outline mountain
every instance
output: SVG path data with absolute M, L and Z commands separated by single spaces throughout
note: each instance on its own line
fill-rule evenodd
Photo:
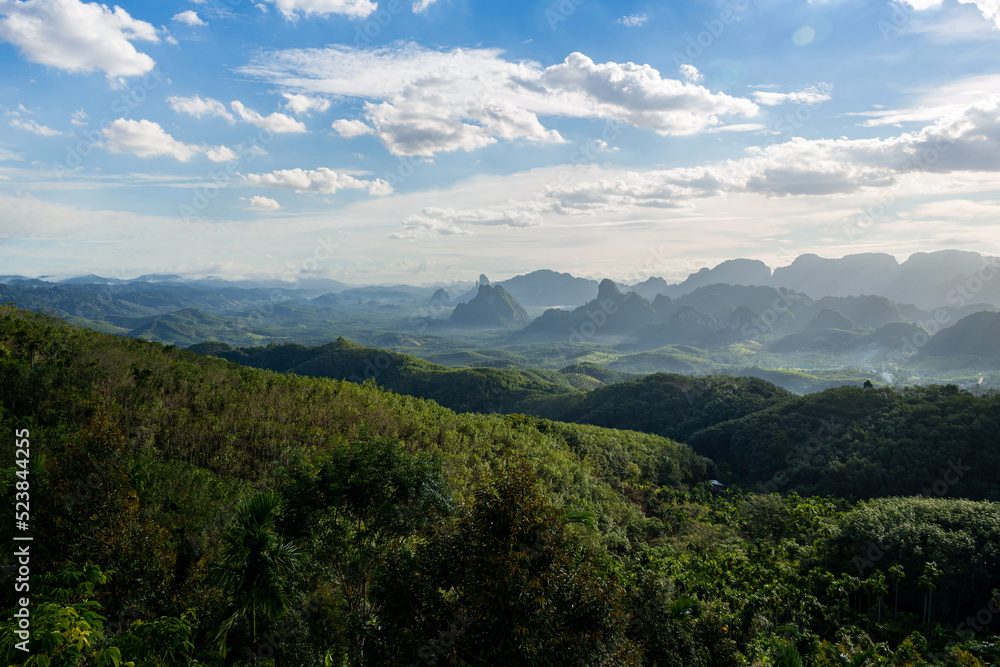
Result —
M 1000 269 L 1000 260 L 995 257 L 984 256 L 979 253 L 953 250 L 946 250 L 930 253 L 915 253 L 901 265 L 898 283 L 884 294 L 902 303 L 912 303 L 924 308 L 934 308 L 946 304 L 958 306 L 974 303 L 988 303 L 1000 307 L 1000 280 L 994 280 Z
M 131 337 L 152 340 L 172 345 L 187 346 L 209 339 L 223 337 L 249 340 L 248 336 L 238 326 L 236 318 L 216 316 L 196 309 L 186 309 L 146 319 L 143 323 L 128 332 Z
M 812 299 L 792 291 L 764 286 L 714 284 L 698 288 L 673 300 L 661 295 L 654 303 L 661 322 L 641 335 L 644 347 L 656 347 L 681 342 L 699 345 L 719 345 L 740 340 L 755 339 L 775 331 L 792 331 L 796 325 L 798 314 L 812 305 Z
M 549 270 L 539 270 L 526 274 L 517 276 L 497 283 L 502 286 L 524 306 L 535 307 L 577 306 L 588 302 L 598 285 L 596 281 L 572 276 L 568 273 L 560 273 Z
M 667 294 L 669 287 L 667 281 L 660 277 L 651 277 L 644 281 L 633 285 L 629 287 L 630 291 L 636 292 L 652 303 L 658 296 Z
M 84 275 L 65 279 L 59 281 L 59 284 L 68 285 L 84 285 L 95 284 L 104 285 L 121 283 L 126 281 L 101 277 L 95 274 Z
M 478 288 L 477 296 L 467 303 L 458 303 L 452 313 L 449 320 L 451 326 L 459 327 L 480 328 L 513 327 L 526 325 L 530 319 L 523 307 L 501 286 L 492 286 L 487 282 L 481 282 Z
M 436 290 L 428 301 L 429 305 L 443 307 L 450 307 L 452 304 L 452 298 L 449 292 L 445 288 L 440 288 Z
M 488 278 L 485 274 L 480 274 L 480 275 L 475 284 L 469 289 L 454 299 L 455 304 L 468 302 L 475 298 L 478 294 L 479 287 L 485 285 L 490 285 L 490 282 Z
M 1000 363 L 1000 313 L 996 312 L 982 311 L 965 317 L 949 327 L 942 329 L 929 339 L 920 350 L 920 358 L 933 357 L 945 358 L 962 367 L 997 368 Z
M 797 257 L 789 266 L 776 268 L 771 282 L 773 286 L 790 288 L 816 299 L 826 296 L 846 296 L 872 294 L 886 294 L 887 289 L 897 282 L 899 275 L 899 264 L 893 256 L 880 253 L 865 253 L 846 256 L 839 259 L 826 259 L 813 254 L 807 254 Z
M 772 270 L 760 260 L 740 259 L 726 260 L 713 268 L 703 268 L 697 272 L 692 274 L 680 284 L 668 286 L 667 290 L 663 293 L 674 298 L 684 295 L 700 287 L 719 283 L 733 285 L 762 286 L 771 285 Z
M 573 310 L 549 309 L 520 332 L 520 337 L 528 339 L 561 340 L 573 342 L 595 341 L 609 338 L 632 337 L 658 319 L 657 313 L 642 296 L 634 292 L 623 293 L 613 281 L 604 278 L 598 286 L 596 298 Z
M 883 296 L 866 295 L 868 296 L 824 297 L 801 310 L 798 314 L 800 321 L 810 322 L 824 310 L 828 309 L 842 314 L 856 324 L 865 328 L 878 328 L 890 322 L 896 322 L 906 319 L 900 310 L 899 305 Z
M 808 324 L 803 331 L 785 336 L 771 345 L 769 349 L 776 352 L 819 351 L 831 352 L 848 346 L 857 341 L 860 336 L 860 328 L 847 317 L 839 312 L 824 307 Z

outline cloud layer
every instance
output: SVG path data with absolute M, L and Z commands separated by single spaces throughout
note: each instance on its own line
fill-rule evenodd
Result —
M 363 180 L 342 172 L 337 172 L 328 168 L 321 168 L 309 170 L 296 168 L 257 174 L 247 174 L 244 178 L 248 184 L 291 190 L 302 193 L 332 194 L 344 189 L 366 189 L 370 195 L 379 196 L 390 194 L 393 188 L 383 179 Z
M 392 239 L 441 234 L 469 234 L 468 226 L 490 222 L 512 226 L 537 223 L 547 215 L 593 216 L 627 212 L 633 209 L 683 209 L 699 199 L 742 194 L 766 197 L 835 196 L 897 188 L 905 176 L 985 172 L 1000 173 L 1000 96 L 996 95 L 973 104 L 922 129 L 882 139 L 795 139 L 779 144 L 748 149 L 747 157 L 713 163 L 704 166 L 622 173 L 586 177 L 575 183 L 543 185 L 533 199 L 510 203 L 499 209 L 476 209 L 475 215 L 444 208 L 426 208 L 403 219 L 403 231 L 391 235 Z
M 364 119 L 392 154 L 431 156 L 439 152 L 476 149 L 504 139 L 553 144 L 564 141 L 558 131 L 543 126 L 540 116 L 600 119 L 623 122 L 664 135 L 692 135 L 721 125 L 726 116 L 754 117 L 760 108 L 750 100 L 713 92 L 694 83 L 664 78 L 653 67 L 631 63 L 597 63 L 582 53 L 571 53 L 563 62 L 545 68 L 534 62 L 505 60 L 498 49 L 430 50 L 414 44 L 363 50 L 337 45 L 322 49 L 293 49 L 263 53 L 238 71 L 300 93 L 336 95 L 364 100 Z

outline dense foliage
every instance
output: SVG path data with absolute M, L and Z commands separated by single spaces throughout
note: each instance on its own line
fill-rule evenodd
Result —
M 745 665 L 987 666 L 1000 660 L 990 624 L 998 609 L 997 504 L 983 501 L 900 498 L 859 503 L 791 494 L 711 493 L 712 463 L 682 444 L 657 435 L 515 415 L 457 414 L 430 401 L 386 392 L 373 384 L 279 374 L 151 343 L 99 334 L 8 307 L 0 311 L 0 430 L 11 439 L 16 428 L 30 431 L 30 464 L 3 462 L 4 493 L 11 509 L 19 483 L 28 482 L 31 495 L 31 653 L 17 649 L 14 545 L 4 541 L 2 603 L 8 612 L 0 627 L 0 657 L 10 665 L 266 665 L 285 666 L 449 664 L 730 666 Z M 679 407 L 679 423 L 712 434 L 772 409 L 779 423 L 798 401 L 762 384 L 729 409 L 726 389 Z M 989 412 L 990 400 L 940 388 L 923 397 L 869 390 L 830 392 L 828 410 L 862 413 L 866 405 L 912 406 L 931 425 L 949 425 L 945 409 Z M 974 476 L 969 470 L 947 495 L 962 495 Z M 753 406 L 768 391 L 777 404 L 769 409 Z M 703 427 L 701 411 L 728 420 Z M 14 531 L 12 511 L 2 516 L 9 535 Z M 821 398 L 809 398 L 817 415 L 823 414 Z

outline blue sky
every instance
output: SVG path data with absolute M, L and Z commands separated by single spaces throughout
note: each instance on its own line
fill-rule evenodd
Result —
M 125 278 L 152 272 L 198 276 L 296 278 L 315 275 L 351 282 L 427 283 L 487 275 L 499 279 L 540 268 L 626 280 L 658 275 L 673 280 L 731 257 L 759 258 L 776 267 L 807 251 L 832 257 L 861 252 L 909 253 L 950 248 L 1000 253 L 1000 0 L 830 0 L 734 0 L 678 3 L 573 1 L 488 3 L 459 0 L 212 0 L 104 5 L 76 0 L 0 0 L 0 274 L 69 275 L 91 272 Z

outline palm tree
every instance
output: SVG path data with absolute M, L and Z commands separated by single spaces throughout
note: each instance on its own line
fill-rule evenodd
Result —
M 223 587 L 232 597 L 228 615 L 221 625 L 216 637 L 221 653 L 225 655 L 227 634 L 237 620 L 249 614 L 252 638 L 256 642 L 256 621 L 258 612 L 266 616 L 279 614 L 288 608 L 289 598 L 285 575 L 296 570 L 299 564 L 299 552 L 294 546 L 284 541 L 275 531 L 276 520 L 282 497 L 276 492 L 264 492 L 251 495 L 236 510 L 234 523 L 223 536 L 226 543 L 221 562 L 213 565 L 211 572 L 213 581 Z
M 923 573 L 919 580 L 919 587 L 925 590 L 924 613 L 923 623 L 930 623 L 933 613 L 933 592 L 936 587 L 933 580 L 940 575 L 940 570 L 934 561 L 926 562 Z

